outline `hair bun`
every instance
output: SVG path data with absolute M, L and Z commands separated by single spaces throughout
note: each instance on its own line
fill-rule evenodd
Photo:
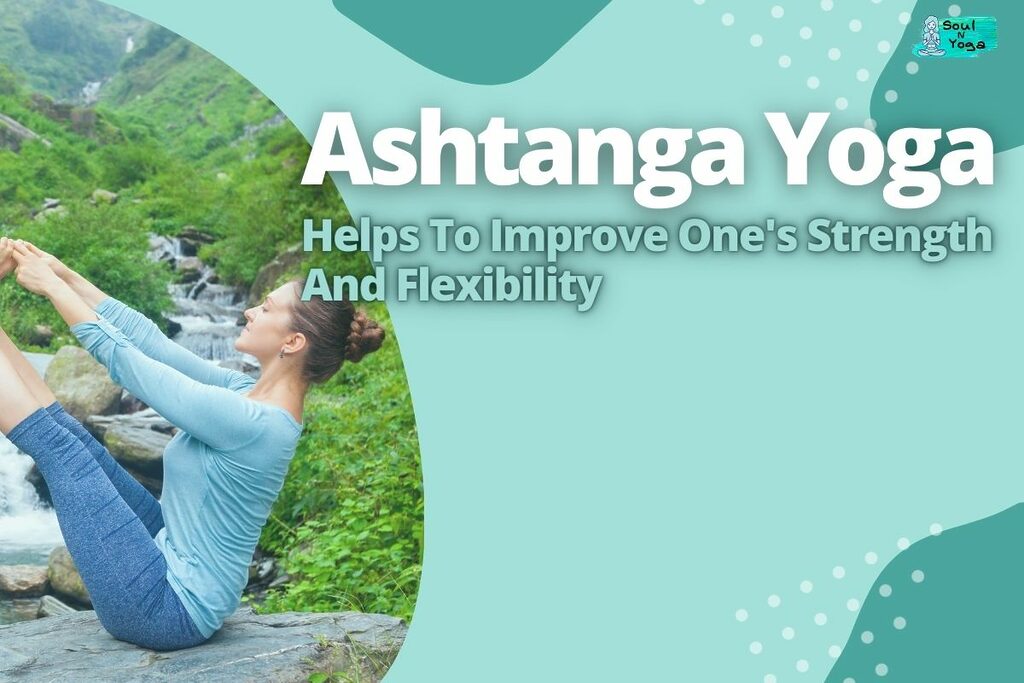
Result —
M 363 310 L 356 310 L 352 320 L 350 332 L 346 340 L 345 360 L 350 362 L 357 363 L 368 354 L 380 348 L 385 338 L 385 332 L 376 321 L 368 318 Z

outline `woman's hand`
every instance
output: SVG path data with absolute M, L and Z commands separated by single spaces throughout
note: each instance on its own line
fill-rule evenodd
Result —
M 46 261 L 35 253 L 22 241 L 14 242 L 13 258 L 16 263 L 16 277 L 19 284 L 27 290 L 39 295 L 48 296 L 55 286 L 64 284 L 63 280 L 47 265 Z
M 13 257 L 14 248 L 12 239 L 5 237 L 0 238 L 0 281 L 8 275 L 14 270 L 17 265 Z

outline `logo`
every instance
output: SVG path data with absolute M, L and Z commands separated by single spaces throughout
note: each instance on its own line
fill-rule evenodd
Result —
M 914 54 L 924 57 L 939 57 L 970 58 L 992 51 L 997 47 L 997 25 L 995 17 L 950 17 L 939 20 L 934 14 L 924 18 L 921 36 L 921 41 L 913 46 Z

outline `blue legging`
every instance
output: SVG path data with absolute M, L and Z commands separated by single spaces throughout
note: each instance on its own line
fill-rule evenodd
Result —
M 152 538 L 164 525 L 160 506 L 156 499 L 117 463 L 106 448 L 96 441 L 82 425 L 55 403 L 32 413 L 10 431 L 7 439 L 34 459 L 49 489 L 63 537 L 89 594 L 100 623 L 114 638 L 154 650 L 166 651 L 193 647 L 205 641 L 166 579 L 167 562 Z

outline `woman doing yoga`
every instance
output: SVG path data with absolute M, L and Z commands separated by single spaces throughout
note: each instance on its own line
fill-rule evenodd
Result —
M 244 311 L 247 322 L 234 346 L 256 357 L 263 371 L 259 380 L 203 360 L 167 338 L 152 321 L 96 288 L 53 256 L 24 241 L 0 240 L 0 279 L 15 271 L 19 285 L 49 299 L 87 351 L 108 369 L 112 379 L 180 429 L 164 450 L 164 489 L 159 502 L 131 477 L 75 419 L 65 412 L 43 381 L 0 328 L 0 429 L 14 445 L 34 459 L 49 488 L 62 533 L 103 627 L 115 638 L 155 650 L 173 650 L 196 646 L 210 638 L 239 604 L 254 549 L 281 487 L 302 429 L 303 402 L 309 387 L 332 377 L 345 360 L 356 363 L 383 343 L 384 330 L 347 302 L 301 301 L 301 281 L 292 281 L 273 291 L 262 304 Z

